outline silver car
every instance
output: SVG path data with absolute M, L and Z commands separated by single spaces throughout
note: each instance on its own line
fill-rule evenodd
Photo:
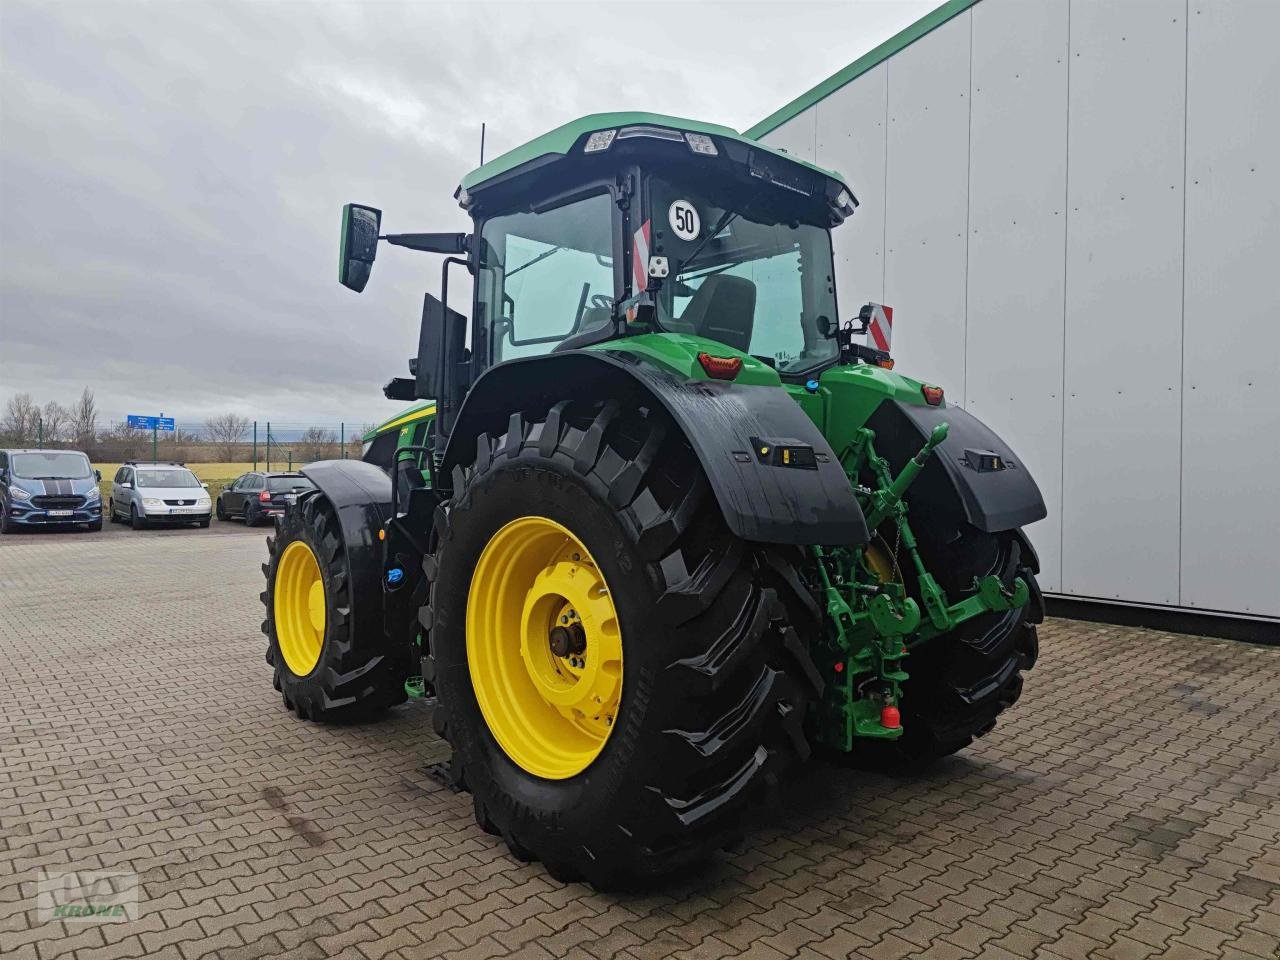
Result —
M 198 523 L 200 527 L 208 528 L 210 521 L 211 503 L 207 487 L 188 469 L 180 463 L 147 463 L 129 462 L 120 468 L 113 481 L 108 507 L 108 516 L 111 522 L 128 521 L 134 529 L 142 529 L 150 525 Z

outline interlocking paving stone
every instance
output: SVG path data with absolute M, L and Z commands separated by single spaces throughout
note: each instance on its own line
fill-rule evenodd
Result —
M 443 787 L 425 771 L 448 753 L 431 731 L 429 703 L 410 703 L 373 722 L 332 727 L 297 721 L 272 691 L 259 626 L 263 534 L 243 531 L 208 537 L 204 531 L 163 536 L 25 537 L 0 542 L 0 957 L 12 958 L 250 957 L 616 957 L 1099 958 L 1280 959 L 1280 649 L 1058 619 L 1042 627 L 1042 655 L 1020 702 L 988 737 L 922 776 L 896 780 L 836 764 L 811 763 L 783 791 L 779 810 L 759 818 L 743 843 L 698 874 L 646 892 L 608 895 L 551 880 L 536 864 L 521 864 L 473 824 L 470 800 Z M 138 918 L 118 925 L 37 920 L 36 883 L 40 870 L 130 870 L 142 877 Z

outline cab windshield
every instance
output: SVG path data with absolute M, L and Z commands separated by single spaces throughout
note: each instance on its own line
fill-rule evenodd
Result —
M 836 359 L 839 350 L 835 341 L 822 336 L 819 318 L 837 320 L 829 230 L 808 224 L 780 222 L 758 210 L 737 207 L 731 200 L 717 198 L 702 190 L 672 186 L 656 178 L 650 178 L 651 252 L 667 256 L 670 272 L 658 297 L 658 320 L 663 329 L 708 337 L 766 361 L 784 375 L 798 375 Z

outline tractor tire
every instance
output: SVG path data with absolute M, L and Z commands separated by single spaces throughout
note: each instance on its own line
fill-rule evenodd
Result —
M 381 631 L 356 631 L 358 604 L 381 604 L 381 595 L 356 589 L 361 580 L 349 568 L 341 527 L 329 499 L 315 490 L 290 511 L 274 536 L 267 536 L 269 560 L 261 567 L 268 583 L 260 596 L 267 615 L 260 626 L 268 641 L 265 661 L 274 668 L 273 685 L 281 693 L 285 707 L 302 719 L 325 721 L 369 717 L 406 699 L 404 665 L 392 654 Z
M 1043 602 L 1029 558 L 1023 556 L 1021 539 L 1014 531 L 988 534 L 966 524 L 951 543 L 932 542 L 926 532 L 919 544 L 925 563 L 952 602 L 971 591 L 974 578 L 996 573 L 1010 587 L 1017 576 L 1025 580 L 1030 590 L 1029 602 L 1018 609 L 981 615 L 911 651 L 903 665 L 910 678 L 903 684 L 901 704 L 903 735 L 898 741 L 867 743 L 862 755 L 878 768 L 909 774 L 962 749 L 994 728 L 998 716 L 1020 698 L 1024 672 L 1034 667 L 1039 651 L 1036 625 L 1043 620 Z
M 822 681 L 800 638 L 818 630 L 817 612 L 794 571 L 799 552 L 746 543 L 729 532 L 692 449 L 664 412 L 636 404 L 563 402 L 546 411 L 512 414 L 506 434 L 478 436 L 474 461 L 454 470 L 452 499 L 435 512 L 438 551 L 423 563 L 430 590 L 420 620 L 428 630 L 437 703 L 434 725 L 453 747 L 453 779 L 472 793 L 477 824 L 504 839 L 517 860 L 541 860 L 554 878 L 586 880 L 600 890 L 630 886 L 704 860 L 736 833 L 745 808 L 811 751 L 803 729 L 809 706 L 821 693 Z M 593 719 L 540 700 L 536 663 L 557 670 L 567 662 L 552 644 L 565 596 L 577 607 L 604 603 L 610 612 L 593 622 L 581 615 L 585 647 L 577 664 L 616 662 L 618 680 Z M 540 595 L 542 576 L 565 569 L 587 578 Z

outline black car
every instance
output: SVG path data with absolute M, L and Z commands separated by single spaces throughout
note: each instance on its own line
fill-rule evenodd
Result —
M 216 515 L 219 520 L 243 519 L 248 526 L 257 525 L 263 518 L 283 515 L 288 505 L 296 500 L 298 494 L 314 489 L 313 484 L 299 472 L 249 472 L 238 478 L 219 493 L 216 506 Z

